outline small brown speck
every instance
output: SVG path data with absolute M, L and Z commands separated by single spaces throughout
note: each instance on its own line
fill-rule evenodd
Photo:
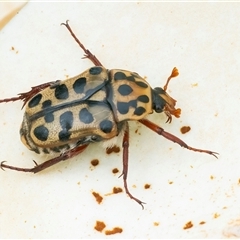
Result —
M 212 181 L 215 177 L 211 175 L 210 178 Z
M 136 135 L 138 133 L 138 129 L 136 129 L 135 131 Z
M 198 224 L 202 225 L 206 223 L 205 221 L 202 221 Z
M 97 159 L 93 159 L 91 162 L 92 166 L 97 166 L 99 164 L 99 160 Z
M 93 192 L 92 193 L 99 205 L 101 202 L 102 202 L 103 198 L 99 193 Z
M 218 218 L 220 215 L 221 214 L 215 213 L 213 217 L 216 218 Z
M 190 131 L 191 129 L 191 127 L 189 126 L 183 126 L 183 128 L 182 126 L 180 130 L 182 134 L 184 134 Z
M 169 181 L 169 184 L 173 184 L 173 181 Z
M 78 185 L 80 185 L 80 182 L 77 182 Z
M 118 233 L 122 233 L 123 229 L 119 227 L 116 227 L 111 230 L 106 230 L 105 233 L 107 235 L 112 235 Z
M 183 228 L 185 230 L 193 227 L 193 225 L 191 221 L 190 221 L 188 222 L 187 222 Z
M 120 152 L 120 148 L 118 146 L 114 145 L 113 147 L 109 148 L 106 149 L 106 153 L 109 154 L 111 154 L 113 152 L 117 153 Z
M 120 171 L 116 168 L 114 168 L 113 170 L 112 168 L 112 173 L 116 174 L 117 173 Z
M 154 224 L 153 222 L 154 226 L 159 226 L 159 222 L 154 222 Z
M 240 184 L 240 177 L 238 180 L 238 184 Z
M 122 188 L 118 187 L 114 187 L 113 189 L 113 193 L 116 194 L 122 192 L 123 192 Z
M 195 83 L 190 85 L 193 87 L 199 86 L 198 85 L 198 83 Z
M 15 49 L 12 45 L 11 50 L 13 50 L 14 52 Z
M 149 184 L 145 184 L 144 187 L 146 189 L 148 189 L 152 186 Z
M 96 221 L 96 225 L 95 225 L 94 229 L 100 232 L 102 232 L 102 231 L 106 226 L 104 222 L 100 221 Z

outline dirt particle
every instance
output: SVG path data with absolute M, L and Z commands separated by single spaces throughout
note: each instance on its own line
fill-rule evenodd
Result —
M 112 168 L 112 173 L 116 174 L 117 173 L 120 171 L 116 168 L 114 168 L 113 170 Z
M 191 221 L 190 221 L 188 222 L 187 222 L 183 228 L 185 230 L 193 227 L 193 225 Z
M 123 192 L 122 188 L 118 187 L 114 187 L 113 189 L 113 193 L 116 194 L 121 193 L 119 192 Z
M 206 223 L 205 221 L 202 221 L 198 224 L 202 225 Z
M 111 230 L 106 230 L 105 233 L 107 235 L 112 235 L 118 233 L 122 233 L 123 229 L 119 227 L 116 227 Z
M 220 217 L 220 214 L 216 213 L 215 213 L 213 217 L 216 218 Z
M 97 166 L 99 164 L 99 160 L 97 159 L 93 159 L 91 162 L 92 166 Z
M 101 202 L 102 202 L 103 198 L 99 193 L 93 192 L 92 193 L 92 194 L 95 198 L 99 205 Z
M 95 225 L 94 229 L 100 232 L 102 232 L 102 231 L 106 226 L 104 222 L 100 221 L 96 221 L 96 225 Z
M 160 223 L 158 222 L 154 222 L 153 225 L 155 226 L 159 226 Z
M 191 127 L 189 126 L 183 126 L 183 128 L 182 126 L 180 130 L 182 134 L 184 134 L 190 131 L 191 129 Z
M 144 187 L 146 189 L 148 189 L 152 186 L 149 184 L 145 184 Z
M 109 154 L 114 153 L 112 152 L 116 153 L 120 152 L 120 148 L 118 146 L 114 145 L 115 146 L 106 149 L 106 153 Z

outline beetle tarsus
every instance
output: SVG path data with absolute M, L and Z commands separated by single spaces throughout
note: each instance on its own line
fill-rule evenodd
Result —
M 170 133 L 167 132 L 162 128 L 150 121 L 146 119 L 142 119 L 138 121 L 141 123 L 152 130 L 160 135 L 161 135 L 167 139 L 178 144 L 183 147 L 189 150 L 195 151 L 198 152 L 206 153 L 211 155 L 217 158 L 218 158 L 217 155 L 219 153 L 208 150 L 204 150 L 195 148 L 189 146 L 184 142 L 182 140 L 175 136 Z
M 128 188 L 127 180 L 128 168 L 128 160 L 129 138 L 129 126 L 127 122 L 126 121 L 124 128 L 124 133 L 122 145 L 123 149 L 123 169 L 121 175 L 119 177 L 123 176 L 124 185 L 125 191 L 131 199 L 135 200 L 138 203 L 142 206 L 142 209 L 144 209 L 143 203 L 144 205 L 145 203 L 133 196 L 130 192 Z
M 3 171 L 4 169 L 2 168 L 5 168 L 18 171 L 27 172 L 37 173 L 56 164 L 57 163 L 66 160 L 75 156 L 79 154 L 83 151 L 84 151 L 88 144 L 85 145 L 77 146 L 67 151 L 63 154 L 61 155 L 46 161 L 40 164 L 37 164 L 33 159 L 33 161 L 36 165 L 35 167 L 31 168 L 24 168 L 16 167 L 4 164 L 5 161 L 1 162 L 1 164 L 0 166 Z
M 64 25 L 68 30 L 74 39 L 78 44 L 80 47 L 84 52 L 85 53 L 84 58 L 87 58 L 92 61 L 95 66 L 103 66 L 96 56 L 94 55 L 87 49 L 85 47 L 76 36 L 72 30 L 69 24 L 68 25 L 69 20 L 67 20 L 66 23 L 61 23 L 61 25 Z

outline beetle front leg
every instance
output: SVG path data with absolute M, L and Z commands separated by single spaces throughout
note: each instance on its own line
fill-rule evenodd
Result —
M 38 165 L 35 161 L 33 162 L 37 165 L 35 167 L 31 168 L 23 168 L 11 166 L 5 164 L 5 161 L 1 162 L 1 164 L 0 166 L 3 171 L 5 168 L 18 171 L 28 172 L 37 173 L 60 162 L 71 158 L 79 154 L 85 150 L 88 145 L 89 144 L 85 145 L 78 146 L 70 150 L 65 152 L 59 156 L 56 157 L 46 161 L 41 164 Z
M 94 55 L 87 49 L 85 47 L 76 36 L 73 32 L 69 24 L 68 25 L 68 21 L 67 19 L 66 23 L 61 23 L 61 25 L 64 25 L 68 30 L 74 39 L 82 49 L 84 52 L 85 53 L 84 58 L 87 58 L 91 60 L 95 66 L 103 66 L 100 61 L 99 61 L 95 55 Z
M 123 176 L 124 186 L 126 192 L 129 196 L 130 198 L 134 200 L 141 205 L 144 210 L 144 208 L 143 204 L 146 204 L 140 200 L 136 198 L 129 192 L 127 182 L 128 166 L 128 162 L 129 150 L 128 152 L 129 146 L 129 126 L 127 122 L 126 122 L 124 135 L 122 144 L 123 150 L 123 170 L 121 175 L 120 176 L 120 177 Z
M 191 147 L 187 145 L 187 144 L 177 137 L 167 132 L 162 128 L 150 121 L 146 119 L 139 120 L 140 124 L 141 123 L 152 130 L 160 135 L 161 135 L 167 139 L 173 142 L 177 143 L 181 146 L 189 150 L 206 153 L 212 155 L 217 158 L 218 158 L 216 154 L 218 154 L 218 153 L 208 150 L 204 150 Z

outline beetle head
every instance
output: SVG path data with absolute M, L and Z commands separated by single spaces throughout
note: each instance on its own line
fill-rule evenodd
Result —
M 162 88 L 158 87 L 153 89 L 152 90 L 152 94 L 153 110 L 158 113 L 164 112 L 167 116 L 168 118 L 167 122 L 171 122 L 172 118 L 172 114 L 173 115 L 178 118 L 179 118 L 181 113 L 181 109 L 180 108 L 176 109 L 175 107 L 176 103 L 176 100 L 169 96 Z

